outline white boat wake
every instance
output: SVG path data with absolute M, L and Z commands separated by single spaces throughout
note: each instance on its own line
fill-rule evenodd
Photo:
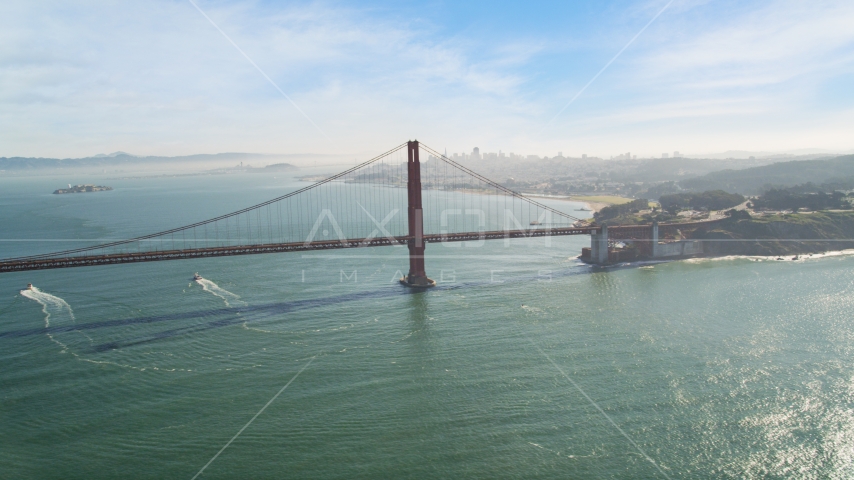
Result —
M 76 321 L 73 311 L 69 304 L 63 299 L 39 290 L 38 288 L 33 287 L 26 289 L 20 291 L 21 295 L 38 303 L 42 306 L 42 310 L 45 315 L 45 328 L 52 327 L 63 327 L 73 325 Z M 47 335 L 53 342 L 59 345 L 63 348 L 63 353 L 69 352 L 69 346 L 65 341 L 61 341 L 57 338 L 61 334 L 56 334 L 48 332 Z M 80 331 L 74 331 L 75 334 L 83 335 L 91 343 L 92 339 Z M 67 335 L 61 335 L 67 342 Z
M 204 290 L 220 298 L 224 301 L 225 305 L 230 307 L 233 304 L 237 306 L 245 306 L 246 302 L 242 301 L 240 296 L 221 288 L 215 282 L 203 278 L 194 280 L 197 284 L 201 285 Z
M 96 364 L 109 365 L 143 371 L 150 369 L 170 372 L 181 371 L 192 371 L 182 368 L 177 368 L 169 366 L 139 366 L 107 360 L 88 358 L 83 353 L 92 347 L 95 343 L 94 339 L 81 330 L 75 329 L 76 319 L 72 308 L 64 299 L 39 290 L 35 286 L 20 291 L 21 295 L 40 304 L 45 317 L 46 334 L 49 339 L 62 348 L 61 353 L 68 353 L 78 360 Z

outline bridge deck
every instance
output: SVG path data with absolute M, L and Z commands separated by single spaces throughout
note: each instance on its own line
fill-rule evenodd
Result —
M 169 250 L 146 252 L 132 252 L 103 255 L 75 256 L 60 258 L 43 258 L 0 261 L 0 273 L 49 269 L 159 261 L 271 253 L 402 245 L 406 245 L 412 238 L 408 236 L 353 239 L 346 240 L 280 243 L 177 250 Z M 528 230 L 507 230 L 424 235 L 423 240 L 428 243 L 487 240 L 510 238 L 525 238 L 574 235 L 588 235 L 599 231 L 599 227 L 588 226 L 586 227 L 570 227 L 540 228 Z

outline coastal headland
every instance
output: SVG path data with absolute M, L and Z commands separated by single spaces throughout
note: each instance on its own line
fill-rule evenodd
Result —
M 692 222 L 645 225 L 609 225 L 605 235 L 593 235 L 590 248 L 584 248 L 579 259 L 592 264 L 614 264 L 639 260 L 675 260 L 688 258 L 734 256 L 762 256 L 785 257 L 854 249 L 854 211 L 828 211 L 780 214 L 753 217 L 743 211 L 722 218 Z
M 696 229 L 690 238 L 703 241 L 704 255 L 709 256 L 740 255 L 793 255 L 842 250 L 854 248 L 854 211 L 823 211 L 821 212 L 781 214 L 772 216 L 737 219 L 731 217 L 714 223 L 707 228 Z

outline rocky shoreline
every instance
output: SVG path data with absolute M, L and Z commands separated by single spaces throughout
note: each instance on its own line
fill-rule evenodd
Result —
M 746 212 L 716 220 L 708 221 L 645 225 L 610 225 L 605 235 L 593 235 L 590 248 L 583 248 L 579 257 L 582 261 L 596 265 L 609 265 L 639 261 L 665 261 L 695 258 L 715 258 L 733 256 L 788 258 L 794 259 L 801 255 L 823 254 L 829 252 L 854 250 L 854 211 L 844 210 L 794 213 L 765 216 L 751 216 Z M 607 259 L 603 254 L 607 244 Z
M 751 256 L 785 256 L 854 249 L 854 212 L 815 212 L 783 215 L 756 219 L 729 219 L 718 222 L 707 229 L 699 229 L 691 235 L 691 240 L 699 240 L 703 242 L 704 256 L 746 255 Z

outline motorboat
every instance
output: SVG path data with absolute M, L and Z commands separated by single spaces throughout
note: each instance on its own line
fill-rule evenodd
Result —
M 26 289 L 27 290 L 33 290 L 34 288 L 32 284 L 30 283 L 28 283 Z
M 579 208 L 574 211 L 592 211 L 592 210 L 587 208 L 581 207 L 583 208 Z
M 193 279 L 194 281 L 198 281 L 203 279 L 203 277 L 196 272 L 197 273 L 194 273 Z

